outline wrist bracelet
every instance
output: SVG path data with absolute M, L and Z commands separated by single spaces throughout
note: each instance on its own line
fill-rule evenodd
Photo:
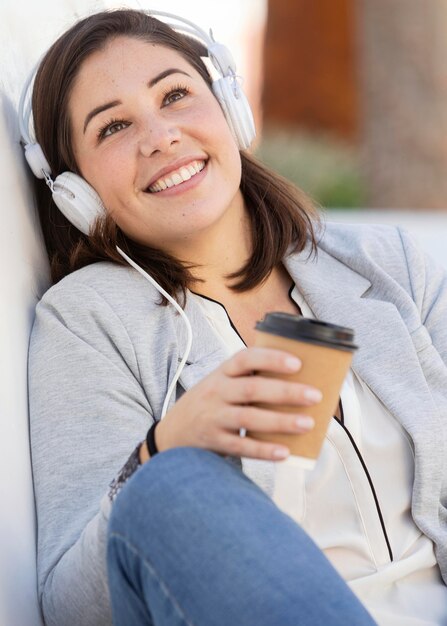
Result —
M 146 439 L 146 443 L 148 451 L 150 457 L 154 456 L 159 452 L 155 442 L 155 429 L 157 425 L 160 422 L 156 421 L 151 426 L 147 433 Z

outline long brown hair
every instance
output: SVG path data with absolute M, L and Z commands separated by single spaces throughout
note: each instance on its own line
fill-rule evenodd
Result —
M 176 32 L 163 22 L 137 10 L 113 10 L 97 13 L 76 23 L 51 46 L 41 63 L 34 82 L 32 104 L 35 133 L 55 176 L 66 170 L 79 173 L 73 152 L 68 104 L 74 81 L 84 61 L 93 53 L 103 48 L 112 39 L 123 35 L 174 49 L 197 71 L 211 88 L 211 78 L 201 57 L 206 56 L 205 46 L 193 39 Z M 285 179 L 272 172 L 247 153 L 241 152 L 242 169 L 241 188 L 249 215 L 252 237 L 252 254 L 246 264 L 228 278 L 233 281 L 232 288 L 237 291 L 249 290 L 262 282 L 282 260 L 288 249 L 301 250 L 310 238 L 312 250 L 316 251 L 315 227 L 318 222 L 317 212 L 308 198 Z M 168 293 L 186 292 L 194 281 L 190 267 L 159 249 L 139 244 L 127 237 L 108 216 L 98 221 L 90 237 L 85 236 L 72 225 L 56 207 L 44 182 L 36 179 L 35 185 L 38 210 L 54 283 L 75 270 L 92 263 L 105 260 L 124 263 L 114 246 L 118 245 L 155 278 Z

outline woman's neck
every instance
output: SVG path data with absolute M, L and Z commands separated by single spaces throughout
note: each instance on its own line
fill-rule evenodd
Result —
M 211 290 L 224 288 L 229 283 L 227 276 L 237 271 L 246 264 L 252 253 L 252 238 L 250 220 L 241 194 L 219 220 L 205 231 L 199 233 L 193 238 L 179 242 L 177 249 L 168 250 L 171 254 L 180 260 L 192 266 L 191 274 L 198 280 L 193 286 L 194 291 L 199 291 L 205 295 Z
M 289 292 L 292 280 L 282 264 L 274 267 L 265 281 L 248 291 L 238 292 L 231 288 L 234 282 L 227 277 L 239 270 L 248 262 L 252 253 L 252 229 L 249 217 L 241 194 L 232 206 L 222 215 L 221 219 L 205 232 L 200 233 L 192 240 L 182 242 L 177 252 L 181 251 L 181 255 L 171 250 L 175 256 L 193 266 L 191 272 L 197 280 L 191 287 L 193 291 L 223 304 L 234 324 L 248 345 L 254 340 L 254 326 L 257 320 L 262 319 L 267 312 L 272 311 L 299 312 L 289 296 Z

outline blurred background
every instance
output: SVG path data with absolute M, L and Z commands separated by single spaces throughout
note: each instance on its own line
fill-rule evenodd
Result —
M 321 206 L 328 219 L 340 221 L 384 222 L 403 225 L 415 234 L 434 256 L 447 262 L 447 0 L 228 0 L 221 2 L 204 0 L 159 0 L 130 0 L 126 5 L 174 12 L 191 19 L 207 30 L 212 25 L 215 37 L 229 46 L 233 53 L 257 122 L 258 138 L 254 150 L 258 157 L 301 187 Z M 105 1 L 107 6 L 118 6 L 114 0 Z

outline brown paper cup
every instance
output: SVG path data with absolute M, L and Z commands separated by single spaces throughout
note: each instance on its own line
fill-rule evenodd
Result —
M 291 453 L 296 459 L 297 464 L 309 469 L 313 468 L 322 446 L 331 418 L 334 414 L 338 404 L 340 390 L 352 360 L 353 351 L 339 349 L 287 338 L 265 332 L 257 331 L 255 345 L 261 347 L 272 348 L 286 351 L 295 355 L 302 361 L 302 367 L 298 372 L 290 375 L 280 375 L 270 372 L 262 372 L 263 376 L 299 382 L 318 388 L 323 393 L 323 398 L 320 403 L 305 407 L 301 410 L 299 406 L 294 406 L 266 404 L 262 405 L 272 410 L 294 413 L 301 412 L 314 418 L 316 424 L 312 430 L 304 434 L 291 434 L 269 433 L 249 431 L 247 435 L 254 438 L 284 445 L 289 448 Z

